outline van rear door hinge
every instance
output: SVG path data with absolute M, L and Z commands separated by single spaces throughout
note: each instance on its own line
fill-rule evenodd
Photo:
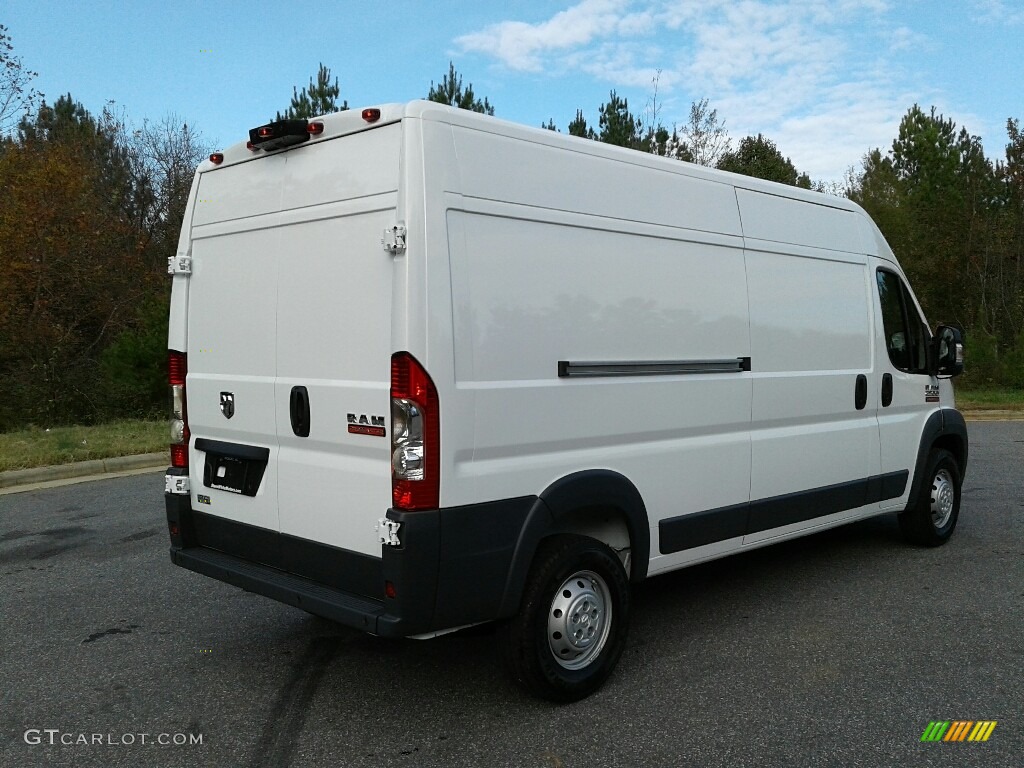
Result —
M 386 518 L 382 518 L 378 520 L 376 528 L 379 542 L 384 545 L 389 546 L 401 546 L 401 542 L 398 534 L 401 524 L 400 522 L 391 520 Z
M 190 484 L 188 475 L 177 475 L 165 474 L 165 493 L 176 495 L 190 495 Z
M 183 274 L 184 275 L 190 275 L 192 259 L 188 256 L 177 256 L 168 257 L 168 274 L 173 275 Z
M 382 241 L 383 248 L 390 253 L 397 254 L 404 252 L 406 249 L 406 226 L 399 224 L 384 230 Z

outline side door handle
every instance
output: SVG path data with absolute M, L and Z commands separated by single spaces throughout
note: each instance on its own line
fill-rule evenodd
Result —
M 867 399 L 868 387 L 867 377 L 863 374 L 859 374 L 856 379 L 855 392 L 855 405 L 857 410 L 861 410 L 865 408 Z
M 293 432 L 296 436 L 303 437 L 308 437 L 310 428 L 310 413 L 308 392 L 305 386 L 296 386 L 292 388 L 290 395 L 290 415 Z
M 883 407 L 887 407 L 891 404 L 893 397 L 893 382 L 892 375 L 888 373 L 884 373 L 882 378 L 881 395 L 881 403 Z

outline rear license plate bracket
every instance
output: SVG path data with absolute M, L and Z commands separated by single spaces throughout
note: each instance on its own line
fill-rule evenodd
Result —
M 251 497 L 255 496 L 258 490 L 269 459 L 269 450 L 211 440 L 197 440 L 196 448 L 205 451 L 205 460 L 203 472 L 203 485 L 208 488 Z

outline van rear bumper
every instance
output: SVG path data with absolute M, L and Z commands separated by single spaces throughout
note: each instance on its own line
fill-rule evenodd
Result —
M 192 508 L 189 495 L 164 494 L 171 541 L 170 557 L 174 564 L 360 630 L 386 637 L 399 637 L 426 633 L 501 618 L 514 558 L 528 513 L 537 501 L 535 496 L 463 507 L 405 513 L 387 510 L 387 517 L 400 522 L 400 546 L 383 546 L 379 558 L 221 518 Z M 385 597 L 385 583 L 393 585 L 395 597 Z
M 324 617 L 344 625 L 378 634 L 378 621 L 385 613 L 383 602 L 374 600 L 322 585 L 305 578 L 204 547 L 192 547 L 184 549 L 171 549 L 171 559 L 174 564 L 233 585 L 254 593 L 260 594 Z M 386 622 L 385 627 L 393 626 Z

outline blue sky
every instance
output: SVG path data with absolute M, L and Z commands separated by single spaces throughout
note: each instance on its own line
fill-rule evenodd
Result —
M 228 146 L 288 105 L 293 85 L 305 86 L 321 61 L 330 67 L 351 107 L 424 97 L 452 60 L 467 83 L 493 103 L 498 117 L 536 126 L 552 118 L 563 131 L 578 107 L 593 125 L 611 88 L 627 98 L 634 113 L 649 111 L 656 77 L 658 118 L 667 125 L 686 122 L 691 101 L 708 97 L 734 140 L 760 131 L 814 179 L 837 180 L 872 147 L 889 148 L 902 116 L 914 102 L 937 109 L 983 139 L 988 157 L 1002 158 L 1007 117 L 1024 118 L 1024 0 L 586 0 L 491 2 L 389 0 L 385 2 L 150 2 L 4 0 L 0 15 L 25 66 L 40 72 L 35 84 L 51 101 L 66 91 L 96 113 L 111 99 L 130 121 L 160 120 L 170 113 L 198 128 L 210 145 Z

